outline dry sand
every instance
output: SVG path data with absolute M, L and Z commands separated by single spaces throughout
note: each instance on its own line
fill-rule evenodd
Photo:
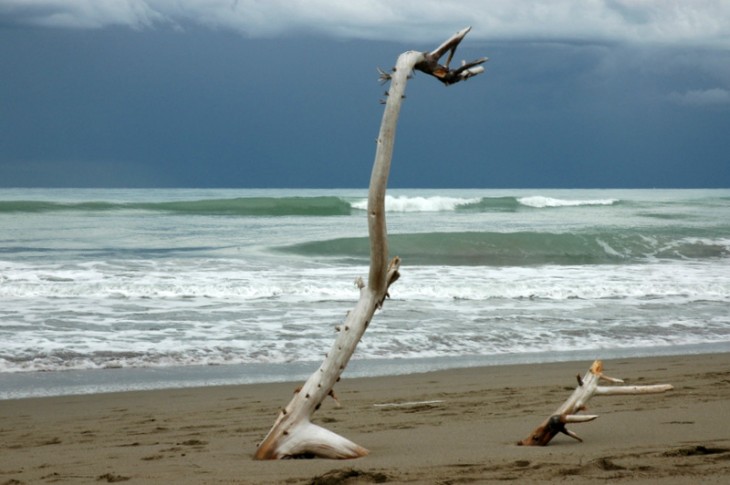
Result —
M 258 462 L 251 459 L 257 443 L 269 431 L 279 408 L 287 403 L 297 383 L 199 388 L 0 401 L 0 484 L 73 483 L 171 483 L 212 484 L 239 483 L 311 483 L 328 477 L 334 480 L 313 483 L 494 483 L 507 480 L 522 483 L 553 481 L 577 483 L 730 483 L 730 353 L 604 361 L 606 374 L 626 379 L 629 384 L 672 383 L 676 389 L 665 394 L 638 396 L 597 396 L 590 402 L 590 412 L 601 415 L 597 421 L 570 426 L 586 441 L 580 443 L 560 434 L 548 447 L 519 447 L 515 445 L 563 402 L 576 386 L 576 374 L 584 374 L 591 362 L 473 368 L 404 376 L 358 379 L 343 379 L 337 389 L 342 408 L 328 400 L 317 413 L 316 421 L 371 450 L 370 456 L 352 461 L 302 460 Z

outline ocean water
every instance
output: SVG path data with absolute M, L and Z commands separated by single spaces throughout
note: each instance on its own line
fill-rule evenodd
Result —
M 315 369 L 335 339 L 335 328 L 359 298 L 354 279 L 368 276 L 366 190 L 40 189 L 0 189 L 0 399 L 41 395 L 304 379 Z M 394 374 L 461 366 L 730 350 L 730 190 L 471 190 L 389 190 L 386 205 L 391 255 L 402 257 L 401 277 L 391 288 L 391 297 L 373 320 L 344 376 Z

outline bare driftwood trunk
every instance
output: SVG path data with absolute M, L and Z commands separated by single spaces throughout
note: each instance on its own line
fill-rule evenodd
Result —
M 274 459 L 304 457 L 338 458 L 356 458 L 368 454 L 368 450 L 342 437 L 311 422 L 312 416 L 327 396 L 334 396 L 333 389 L 349 361 L 377 309 L 381 307 L 388 293 L 389 286 L 399 278 L 400 259 L 396 257 L 388 263 L 388 249 L 384 202 L 392 155 L 397 121 L 407 82 L 414 68 L 434 76 L 447 85 L 466 79 L 484 71 L 480 65 L 485 59 L 463 64 L 452 71 L 448 66 L 458 44 L 468 32 L 468 28 L 457 33 L 432 52 L 426 53 L 411 51 L 401 54 L 391 74 L 380 71 L 382 82 L 391 82 L 379 135 L 368 195 L 368 223 L 370 243 L 370 268 L 367 286 L 359 279 L 360 297 L 355 307 L 337 329 L 339 334 L 322 364 L 296 392 L 294 397 L 280 413 L 273 426 L 255 453 L 255 459 Z M 451 51 L 445 66 L 437 62 L 446 51 Z
M 558 432 L 565 434 L 577 440 L 583 442 L 575 433 L 566 428 L 566 423 L 576 423 L 592 421 L 598 417 L 597 415 L 577 415 L 581 411 L 585 411 L 587 402 L 595 395 L 619 395 L 661 393 L 673 389 L 672 385 L 667 384 L 636 386 L 612 386 L 606 387 L 598 385 L 601 380 L 616 383 L 623 383 L 623 381 L 603 375 L 603 365 L 601 361 L 596 360 L 583 378 L 577 376 L 578 386 L 569 398 L 548 418 L 526 438 L 518 442 L 518 445 L 533 446 L 546 446 Z

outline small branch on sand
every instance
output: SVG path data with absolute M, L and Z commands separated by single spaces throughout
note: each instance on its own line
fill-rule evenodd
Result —
M 435 76 L 447 85 L 466 79 L 483 71 L 482 60 L 466 63 L 453 71 L 447 67 L 457 46 L 470 29 L 466 28 L 454 35 L 432 53 L 410 51 L 400 54 L 392 74 L 379 70 L 381 83 L 390 82 L 378 139 L 368 195 L 367 211 L 370 246 L 370 269 L 367 285 L 359 279 L 357 285 L 360 291 L 359 301 L 340 326 L 337 338 L 321 365 L 295 394 L 287 406 L 281 410 L 272 428 L 259 446 L 254 456 L 257 459 L 273 459 L 311 457 L 334 458 L 354 458 L 368 455 L 368 450 L 334 433 L 312 423 L 311 418 L 327 396 L 333 396 L 332 390 L 344 370 L 377 309 L 381 308 L 388 294 L 388 289 L 399 277 L 400 259 L 396 256 L 389 262 L 384 200 L 391 162 L 397 121 L 407 82 L 414 68 Z M 447 51 L 451 52 L 445 66 L 438 64 L 439 59 Z
M 428 400 L 426 401 L 417 401 L 401 402 L 383 403 L 379 403 L 373 404 L 374 407 L 385 408 L 410 407 L 421 406 L 425 406 L 444 403 L 444 400 Z
M 672 390 L 673 386 L 668 384 L 637 386 L 612 386 L 606 387 L 597 385 L 601 380 L 616 383 L 623 383 L 622 380 L 609 377 L 603 374 L 603 363 L 596 359 L 584 377 L 577 376 L 578 386 L 565 403 L 561 406 L 526 438 L 518 442 L 517 445 L 532 446 L 545 446 L 560 432 L 582 442 L 581 438 L 566 428 L 566 424 L 592 421 L 598 417 L 597 415 L 577 415 L 581 411 L 585 411 L 587 402 L 595 395 L 619 395 L 661 393 Z

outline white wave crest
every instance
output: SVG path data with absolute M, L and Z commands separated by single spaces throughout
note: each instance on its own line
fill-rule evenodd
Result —
M 619 201 L 616 199 L 569 200 L 540 196 L 530 196 L 528 197 L 523 197 L 518 199 L 518 202 L 523 205 L 536 208 L 555 207 L 588 206 L 598 205 L 603 206 L 612 205 Z
M 393 196 L 387 195 L 385 199 L 386 212 L 438 212 L 453 211 L 459 206 L 477 203 L 481 200 L 478 198 L 460 198 L 440 196 L 423 197 Z M 351 203 L 354 209 L 363 210 L 367 210 L 367 199 Z

